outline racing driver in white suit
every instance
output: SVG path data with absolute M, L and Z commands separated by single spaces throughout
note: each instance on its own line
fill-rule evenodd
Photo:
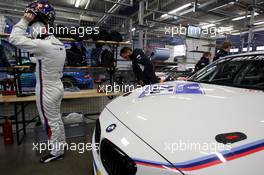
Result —
M 52 26 L 55 19 L 55 12 L 52 6 L 45 0 L 39 0 L 30 4 L 27 8 L 23 17 L 13 28 L 10 38 L 10 42 L 19 48 L 34 54 L 34 60 L 31 60 L 36 63 L 36 77 L 37 81 L 36 88 L 36 101 L 39 114 L 48 136 L 50 153 L 39 160 L 43 163 L 47 163 L 51 161 L 62 159 L 64 156 L 65 132 L 60 111 L 61 101 L 63 97 L 64 89 L 61 80 L 66 54 L 64 44 L 57 39 L 52 35 L 48 35 L 48 26 Z M 31 29 L 31 34 L 32 38 L 28 38 L 26 34 L 27 29 L 30 25 Z

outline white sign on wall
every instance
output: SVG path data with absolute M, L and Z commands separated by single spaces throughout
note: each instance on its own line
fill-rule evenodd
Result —
M 0 15 L 0 33 L 4 33 L 6 24 L 6 21 L 4 16 Z
M 169 45 L 165 45 L 165 48 L 169 48 L 170 50 L 170 56 L 169 60 L 165 61 L 168 62 L 174 62 L 174 58 L 178 56 L 186 56 L 186 46 L 184 45 L 179 45 L 173 46 Z

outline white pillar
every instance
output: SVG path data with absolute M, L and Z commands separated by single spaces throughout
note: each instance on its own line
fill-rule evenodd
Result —
M 138 16 L 139 24 L 141 27 L 144 23 L 144 2 L 143 0 L 139 2 L 139 9 Z M 144 30 L 142 29 L 139 30 L 138 46 L 140 49 L 144 49 L 144 40 L 143 42 L 144 36 Z
M 253 40 L 254 34 L 253 32 L 255 27 L 254 28 L 255 14 L 256 10 L 254 7 L 251 11 L 251 16 L 249 24 L 250 28 L 249 27 L 248 40 L 247 52 L 250 52 L 250 48 L 253 44 Z M 256 6 L 256 0 L 253 0 L 253 5 Z
M 6 22 L 5 16 L 4 16 L 0 14 L 0 33 L 4 33 L 5 32 Z

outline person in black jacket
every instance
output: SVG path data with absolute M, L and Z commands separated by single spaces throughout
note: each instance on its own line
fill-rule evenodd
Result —
M 141 49 L 135 49 L 134 52 L 131 48 L 127 47 L 123 47 L 120 52 L 120 56 L 124 58 L 126 60 L 130 60 L 132 61 L 133 71 L 137 79 L 139 84 L 145 86 L 143 85 L 148 85 L 153 84 L 161 82 L 155 74 L 154 67 L 152 63 Z
M 0 45 L 0 67 L 10 67 L 10 65 L 5 54 L 4 49 L 2 45 Z
M 218 60 L 218 59 L 229 55 L 229 53 L 232 47 L 232 44 L 229 42 L 227 41 L 223 43 L 222 47 L 216 54 L 213 60 L 214 61 Z
M 205 52 L 202 57 L 196 65 L 195 68 L 195 72 L 197 72 L 202 69 L 208 65 L 209 65 L 211 58 L 212 54 L 209 52 Z

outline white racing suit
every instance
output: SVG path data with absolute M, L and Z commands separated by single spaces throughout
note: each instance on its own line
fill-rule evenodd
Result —
M 66 142 L 65 141 L 65 133 L 64 126 L 62 120 L 60 111 L 61 101 L 63 97 L 64 89 L 61 80 L 63 73 L 63 69 L 66 57 L 66 53 L 64 45 L 57 39 L 53 36 L 47 36 L 44 40 L 38 39 L 31 39 L 26 37 L 26 31 L 28 27 L 28 23 L 25 19 L 21 19 L 13 28 L 10 38 L 10 42 L 19 48 L 34 54 L 36 65 L 36 78 L 37 82 L 36 87 L 36 101 L 38 110 L 42 123 L 46 130 L 50 144 L 51 154 L 57 156 L 64 154 L 63 146 Z

